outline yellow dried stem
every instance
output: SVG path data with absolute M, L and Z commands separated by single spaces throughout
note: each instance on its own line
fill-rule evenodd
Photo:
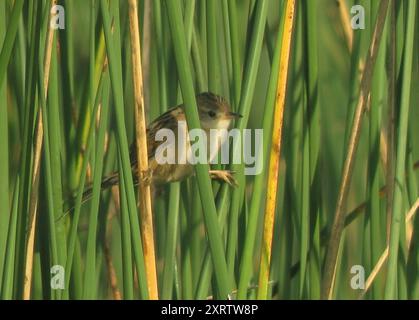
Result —
M 367 279 L 364 290 L 362 292 L 358 298 L 358 299 L 362 299 L 370 288 L 373 282 L 376 278 L 378 274 L 381 270 L 385 262 L 387 261 L 389 253 L 389 245 L 387 245 L 386 249 L 385 249 L 380 258 L 371 272 L 371 273 Z M 419 197 L 414 204 L 407 213 L 405 219 L 406 227 L 410 224 L 413 218 L 414 214 L 418 211 L 419 207 Z M 412 240 L 411 235 L 406 239 L 407 243 L 407 247 L 408 251 L 410 249 L 411 241 Z
M 35 136 L 36 138 L 33 169 L 32 184 L 30 197 L 29 214 L 29 218 L 28 239 L 26 249 L 24 286 L 23 291 L 23 300 L 30 300 L 33 268 L 33 260 L 35 236 L 35 229 L 38 205 L 39 179 L 41 154 L 43 142 L 43 123 L 41 105 L 38 110 L 37 127 Z M 47 32 L 44 61 L 44 76 L 43 83 L 45 100 L 47 96 L 52 47 L 54 34 L 54 29 L 48 26 Z M 51 0 L 51 8 L 56 4 L 57 0 Z M 50 22 L 52 17 L 50 12 Z
M 343 0 L 337 0 L 337 2 L 339 9 L 339 13 L 341 18 L 342 26 L 345 38 L 348 48 L 349 52 L 352 52 L 353 44 L 353 30 L 351 26 L 349 11 L 345 1 Z
M 135 100 L 136 145 L 137 149 L 138 168 L 137 172 L 138 178 L 140 182 L 139 187 L 139 196 L 141 208 L 141 231 L 144 256 L 147 280 L 148 293 L 150 299 L 158 299 L 158 293 L 156 269 L 155 257 L 153 223 L 150 185 L 144 183 L 144 176 L 147 172 L 148 168 L 148 160 L 146 128 L 143 91 L 142 72 L 141 58 L 140 39 L 138 21 L 138 13 L 137 2 L 134 0 L 129 0 L 129 14 L 131 42 L 131 51 L 133 71 L 133 76 Z
M 278 72 L 278 81 L 276 99 L 274 113 L 274 122 L 272 134 L 272 142 L 269 163 L 267 192 L 262 245 L 260 263 L 259 285 L 258 294 L 258 299 L 266 299 L 268 289 L 272 242 L 276 203 L 280 157 L 283 120 L 289 63 L 289 59 L 291 48 L 291 42 L 293 31 L 295 12 L 295 0 L 289 0 L 287 1 L 280 59 L 280 64 Z

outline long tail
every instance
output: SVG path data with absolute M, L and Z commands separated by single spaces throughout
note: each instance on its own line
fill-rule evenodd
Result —
M 115 185 L 119 184 L 119 174 L 116 172 L 108 176 L 103 179 L 101 183 L 101 190 L 104 190 L 109 188 Z M 92 198 L 93 192 L 93 184 L 89 184 L 85 189 L 82 196 L 82 200 L 81 202 L 82 204 L 86 202 L 90 199 Z M 72 206 L 70 208 L 66 210 L 62 216 L 57 219 L 57 221 L 61 220 L 64 217 L 69 213 L 76 207 Z
M 115 185 L 119 184 L 119 174 L 116 172 L 104 178 L 101 183 L 101 190 L 104 190 L 109 188 Z M 91 183 L 84 191 L 82 197 L 82 203 L 86 202 L 88 200 L 92 197 L 93 191 L 93 186 Z

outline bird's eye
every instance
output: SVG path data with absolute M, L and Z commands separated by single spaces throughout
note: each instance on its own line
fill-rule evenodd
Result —
M 213 118 L 214 116 L 215 118 L 216 113 L 214 111 L 210 111 L 209 110 L 208 115 Z

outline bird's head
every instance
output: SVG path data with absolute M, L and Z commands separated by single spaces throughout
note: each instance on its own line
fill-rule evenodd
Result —
M 201 125 L 203 129 L 227 129 L 230 125 L 232 120 L 242 117 L 240 114 L 231 111 L 228 102 L 222 97 L 209 92 L 208 92 L 198 94 L 196 98 L 197 100 L 198 109 Z

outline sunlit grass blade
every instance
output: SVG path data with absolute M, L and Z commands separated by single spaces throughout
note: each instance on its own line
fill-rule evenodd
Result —
M 10 216 L 10 222 L 7 235 L 7 249 L 5 253 L 4 267 L 2 276 L 1 299 L 6 300 L 13 298 L 13 288 L 14 268 L 16 245 L 17 215 L 18 217 L 18 202 L 19 192 L 18 194 L 19 186 L 19 177 L 17 177 L 12 204 L 12 208 Z
M 286 6 L 285 13 L 284 28 L 281 47 L 280 62 L 278 73 L 278 80 L 276 98 L 274 112 L 274 118 L 277 119 L 272 128 L 272 138 L 269 162 L 268 181 L 268 190 L 266 198 L 266 203 L 262 244 L 261 251 L 259 280 L 258 295 L 258 299 L 267 299 L 268 286 L 273 232 L 274 217 L 275 212 L 278 182 L 279 165 L 282 136 L 281 138 L 287 84 L 289 60 L 291 48 L 291 40 L 293 35 L 293 31 L 295 16 L 295 1 L 288 0 Z
M 9 212 L 9 144 L 8 123 L 7 100 L 6 90 L 7 86 L 7 81 L 3 81 L 2 85 L 0 80 L 0 113 L 3 115 L 0 119 L 0 176 L 3 177 L 0 183 L 0 289 L 2 286 L 2 279 L 5 255 L 8 228 L 10 217 Z M 2 2 L 0 5 L 0 42 L 2 45 L 6 34 L 6 22 L 5 18 L 6 6 L 6 2 Z M 1 52 L 3 52 L 2 48 Z

